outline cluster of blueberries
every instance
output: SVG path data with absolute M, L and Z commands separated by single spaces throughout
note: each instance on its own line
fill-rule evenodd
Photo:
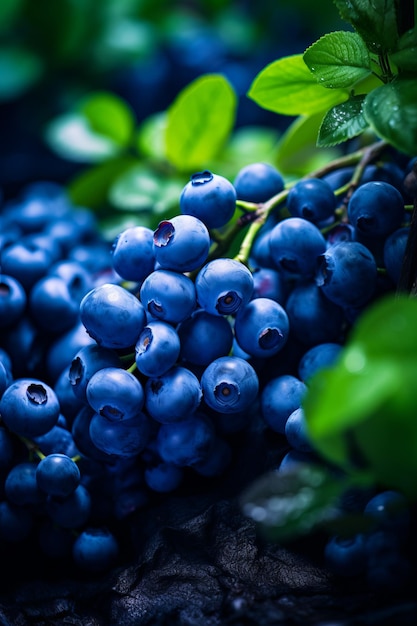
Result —
M 118 559 L 117 523 L 148 503 L 148 493 L 167 494 L 179 489 L 190 472 L 201 479 L 222 477 L 233 462 L 234 435 L 255 426 L 277 434 L 289 445 L 278 471 L 299 460 L 316 459 L 308 438 L 302 404 L 309 380 L 319 369 L 335 362 L 350 328 L 365 307 L 398 285 L 408 232 L 407 195 L 403 182 L 411 161 L 403 169 L 394 163 L 368 169 L 343 210 L 337 191 L 353 174 L 349 167 L 320 178 L 303 178 L 292 184 L 283 201 L 265 221 L 255 239 L 246 264 L 237 258 L 217 253 L 229 229 L 235 226 L 237 201 L 243 214 L 257 208 L 284 191 L 284 178 L 271 164 L 253 163 L 241 169 L 233 182 L 209 171 L 194 173 L 180 195 L 178 215 L 161 221 L 155 231 L 140 225 L 127 228 L 112 242 L 103 240 L 94 216 L 88 209 L 73 206 L 61 186 L 46 182 L 28 186 L 17 200 L 4 205 L 1 215 L 0 338 L 0 544 L 36 541 L 44 555 L 53 558 L 71 557 L 76 565 L 93 573 L 111 567 Z M 404 536 L 404 514 L 391 516 L 391 503 L 402 496 L 385 491 L 367 503 L 384 538 L 388 532 L 392 546 Z M 364 542 L 331 539 L 326 550 L 326 560 L 340 573 L 356 572 L 353 564 L 363 563 Z M 375 540 L 374 555 L 388 544 Z

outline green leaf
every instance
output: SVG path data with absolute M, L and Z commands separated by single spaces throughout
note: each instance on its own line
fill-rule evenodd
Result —
M 274 162 L 279 138 L 279 131 L 269 127 L 245 125 L 236 129 L 228 142 L 217 158 L 210 162 L 208 168 L 212 171 L 221 171 L 224 176 L 232 181 L 240 169 L 245 166 L 256 161 L 266 161 L 272 163 Z
M 318 146 L 333 146 L 341 143 L 358 135 L 364 131 L 369 125 L 363 114 L 363 104 L 365 96 L 353 96 L 348 101 L 334 107 L 326 113 L 321 124 L 317 142 Z
M 374 90 L 367 95 L 364 104 L 364 114 L 368 122 L 377 135 L 386 140 L 399 150 L 411 156 L 415 155 L 417 151 L 417 79 L 400 79 L 394 82 L 383 85 Z
M 417 382 L 417 362 L 415 356 L 417 349 L 417 299 L 391 295 L 382 298 L 364 312 L 358 320 L 340 357 L 333 368 L 321 371 L 309 380 L 309 387 L 303 401 L 308 430 L 313 446 L 326 458 L 347 470 L 361 467 L 372 473 L 377 483 L 401 490 L 411 497 L 417 498 L 417 459 L 415 452 L 417 445 L 417 401 L 415 393 Z
M 255 78 L 247 94 L 254 101 L 263 108 L 280 114 L 297 116 L 302 115 L 309 115 L 319 112 L 323 112 L 329 108 L 347 99 L 349 95 L 347 91 L 340 89 L 327 89 L 318 84 L 315 78 L 304 62 L 302 54 L 282 58 L 267 65 Z
M 97 92 L 90 95 L 80 103 L 78 109 L 80 113 L 84 115 L 89 125 L 93 132 L 108 138 L 121 146 L 126 146 L 130 142 L 135 123 L 133 114 L 129 106 L 120 98 L 108 92 Z
M 405 358 L 413 359 L 417 353 L 417 328 L 416 324 L 417 314 L 417 299 L 403 295 L 384 297 L 378 304 L 368 308 L 365 315 L 361 316 L 359 323 L 353 327 L 350 337 L 351 343 L 362 346 L 367 356 L 378 359 L 387 355 L 391 358 L 401 360 Z
M 0 100 L 10 100 L 18 97 L 38 81 L 41 77 L 44 70 L 42 62 L 33 52 L 22 47 L 11 46 L 11 47 L 0 48 Z
M 167 111 L 166 142 L 166 155 L 170 163 L 180 171 L 192 171 L 204 167 L 207 161 L 214 158 L 225 144 L 234 126 L 236 113 L 237 99 L 234 89 L 231 85 L 223 76 L 215 74 L 206 74 L 196 79 L 182 90 Z
M 88 122 L 85 116 L 80 113 L 68 113 L 60 116 L 48 124 L 45 130 L 45 139 L 51 148 L 62 158 L 83 163 L 93 163 L 103 161 L 116 156 L 121 152 L 121 146 L 111 138 L 102 135 L 93 131 Z
M 163 176 L 148 166 L 138 163 L 123 173 L 111 186 L 109 194 L 109 199 L 114 208 L 121 211 L 144 212 L 152 213 L 157 220 L 161 220 L 161 214 L 177 211 L 180 194 L 184 186 L 184 180 L 171 177 Z
M 337 517 L 335 506 L 337 500 L 346 488 L 346 484 L 339 476 L 335 477 L 325 468 L 317 464 L 305 464 L 299 463 L 283 472 L 270 472 L 260 477 L 244 491 L 241 497 L 241 506 L 244 513 L 259 525 L 269 540 L 284 541 L 294 538 L 294 536 L 307 534 Z
M 137 161 L 133 156 L 122 156 L 96 165 L 87 169 L 77 176 L 68 186 L 68 192 L 73 203 L 80 206 L 87 206 L 100 213 L 108 211 L 108 196 L 110 188 L 116 179 L 124 172 L 132 167 Z
M 327 150 L 317 147 L 317 141 L 319 130 L 323 117 L 323 112 L 308 116 L 301 116 L 295 119 L 282 136 L 279 142 L 275 164 L 281 172 L 294 176 L 297 178 L 305 175 L 309 172 L 314 170 L 340 155 L 335 149 Z
M 147 157 L 155 158 L 158 160 L 165 160 L 165 136 L 167 121 L 167 116 L 165 110 L 151 115 L 144 120 L 140 125 L 137 132 L 136 143 L 139 153 Z
M 417 28 L 407 31 L 400 39 L 398 43 L 398 51 L 397 51 L 390 55 L 390 60 L 396 65 L 399 70 L 407 72 L 417 72 Z
M 342 18 L 349 23 L 350 23 L 365 42 L 369 50 L 376 54 L 380 54 L 387 53 L 396 49 L 398 39 L 396 5 L 396 0 L 333 0 Z
M 369 74 L 371 70 L 369 52 L 361 37 L 356 33 L 337 31 L 325 35 L 309 47 L 305 52 L 303 56 L 304 61 L 317 80 L 322 86 L 330 88 L 342 88 L 349 87 Z

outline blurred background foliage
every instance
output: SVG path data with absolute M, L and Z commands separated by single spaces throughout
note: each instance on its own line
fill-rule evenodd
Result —
M 92 92 L 107 91 L 123 99 L 133 113 L 135 125 L 139 125 L 156 113 L 166 110 L 180 91 L 195 78 L 207 72 L 225 75 L 237 94 L 236 128 L 267 129 L 274 140 L 292 120 L 261 109 L 245 95 L 254 77 L 265 65 L 281 56 L 303 52 L 305 48 L 322 34 L 346 26 L 341 22 L 332 0 L 324 0 L 318 5 L 306 0 L 216 0 L 184 1 L 173 4 L 167 0 L 3 0 L 0 4 L 0 186 L 6 198 L 15 195 L 24 184 L 41 179 L 67 183 L 86 166 L 56 153 L 45 140 L 44 129 L 51 119 L 72 109 L 80 99 Z M 255 141 L 270 143 L 259 131 Z M 242 150 L 238 142 L 234 149 Z

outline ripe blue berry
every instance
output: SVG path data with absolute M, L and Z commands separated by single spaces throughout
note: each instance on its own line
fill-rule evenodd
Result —
M 160 268 L 181 272 L 189 272 L 198 268 L 206 261 L 210 246 L 210 235 L 208 230 L 204 223 L 199 219 L 191 215 L 179 215 L 170 219 L 160 222 L 153 235 L 153 249 L 156 260 Z
M 155 260 L 153 246 L 153 231 L 149 228 L 142 226 L 134 226 L 124 230 L 114 239 L 111 251 L 113 267 L 119 276 L 128 281 L 135 281 L 140 283 L 145 279 L 148 274 L 154 270 Z
M 240 308 L 236 316 L 234 328 L 236 339 L 239 345 L 244 351 L 253 356 L 264 357 L 268 357 L 278 353 L 284 346 L 288 340 L 289 332 L 289 323 L 288 316 L 284 308 L 277 301 L 267 298 L 255 298 L 244 306 Z
M 150 434 L 150 422 L 148 417 L 142 412 L 138 412 L 134 417 L 117 421 L 108 419 L 100 414 L 96 413 L 92 416 L 89 426 L 89 435 L 94 446 L 108 455 L 113 455 L 117 457 L 132 457 L 137 455 L 144 449 L 148 442 Z
M 88 333 L 100 346 L 110 348 L 127 348 L 135 345 L 136 341 L 146 322 L 146 314 L 143 306 L 136 296 L 118 284 L 105 283 L 87 293 L 83 298 L 80 304 L 80 318 Z
M 349 221 L 360 234 L 373 238 L 378 237 L 385 237 L 401 226 L 404 216 L 404 200 L 400 192 L 391 183 L 376 181 L 371 181 L 361 185 L 355 190 L 350 199 L 348 205 L 348 217 Z
M 88 527 L 80 532 L 78 536 L 75 540 L 72 549 L 72 554 L 75 564 L 84 570 L 91 572 L 102 572 L 107 570 L 115 564 L 119 555 L 119 545 L 114 535 L 107 528 L 101 527 Z
M 10 430 L 19 435 L 29 438 L 47 433 L 57 422 L 60 412 L 59 401 L 53 389 L 45 383 L 37 379 L 23 378 L 15 381 L 5 390 L 0 401 L 0 412 L 3 421 Z
M 36 470 L 36 478 L 37 484 L 42 491 L 52 496 L 67 497 L 76 489 L 80 481 L 80 471 L 76 463 L 68 456 L 64 454 L 55 453 L 46 456 L 38 463 Z
M 302 400 L 306 391 L 306 386 L 303 382 L 293 375 L 285 374 L 272 379 L 265 386 L 262 391 L 260 399 L 261 405 L 261 413 L 267 425 L 273 430 L 281 434 L 285 434 L 285 429 L 286 423 L 289 417 L 296 409 L 300 408 Z
M 139 371 L 146 376 L 152 377 L 165 374 L 176 363 L 179 356 L 181 347 L 180 340 L 177 330 L 168 323 L 157 320 L 149 322 L 142 331 L 135 346 L 135 361 Z
M 316 282 L 326 297 L 334 303 L 342 307 L 360 307 L 366 304 L 372 297 L 376 288 L 377 272 L 377 266 L 374 257 L 367 247 L 356 241 L 342 242 L 328 248 L 319 258 L 317 263 Z
M 253 403 L 257 396 L 259 388 L 259 381 L 255 370 L 252 365 L 240 357 L 230 356 L 220 357 L 209 364 L 204 371 L 201 378 L 201 384 L 204 400 L 207 405 L 216 411 L 223 413 L 237 413 L 249 407 Z
M 122 420 L 131 418 L 141 411 L 144 403 L 144 393 L 142 385 L 136 377 L 131 373 L 119 367 L 105 367 L 93 374 L 86 387 L 86 394 L 87 400 L 90 405 L 96 412 L 110 420 Z
M 148 414 L 158 422 L 163 423 L 176 422 L 187 417 L 197 409 L 202 399 L 202 393 L 199 380 L 189 369 L 179 366 L 174 366 L 163 375 L 152 378 L 148 378 L 145 385 L 145 407 Z
M 324 237 L 316 225 L 306 219 L 297 217 L 292 217 L 283 220 L 274 226 L 269 237 L 271 255 L 277 267 L 288 276 L 295 277 L 299 277 L 305 279 L 314 276 L 317 258 L 326 251 L 326 242 Z
M 284 180 L 280 172 L 271 164 L 261 162 L 257 162 L 246 165 L 238 171 L 233 183 L 237 194 L 237 199 L 255 203 L 263 203 L 280 192 L 284 189 Z
M 142 284 L 140 291 L 140 300 L 143 306 L 153 318 L 174 324 L 181 322 L 189 316 L 196 307 L 196 295 L 194 283 L 189 277 L 181 273 L 163 269 L 159 269 L 148 275 Z M 140 330 L 139 333 L 143 330 L 144 325 Z
M 182 362 L 202 366 L 206 366 L 216 358 L 229 354 L 233 343 L 233 332 L 229 321 L 224 317 L 213 315 L 202 309 L 198 309 L 187 319 L 182 322 L 178 327 L 178 334 L 181 344 L 180 357 Z
M 156 442 L 156 448 L 163 461 L 174 464 L 181 467 L 191 466 L 206 459 L 211 449 L 216 436 L 215 430 L 211 421 L 205 414 L 198 411 L 184 419 L 174 423 L 168 423 L 162 424 L 158 431 Z
M 299 180 L 289 189 L 287 200 L 287 208 L 292 217 L 297 217 L 306 219 L 316 224 L 327 220 L 334 215 L 337 202 L 336 197 L 330 184 L 324 180 L 317 178 L 308 178 Z
M 192 175 L 189 182 L 185 186 L 182 191 L 179 200 L 181 213 L 194 216 L 200 219 L 209 229 L 214 228 L 219 228 L 228 223 L 233 216 L 235 210 L 236 200 L 236 191 L 232 183 L 222 176 L 213 173 L 207 170 Z
M 218 258 L 207 263 L 199 272 L 196 278 L 195 283 L 198 304 L 208 312 L 214 315 L 230 315 L 236 313 L 241 306 L 247 303 L 251 299 L 253 291 L 253 277 L 249 269 L 240 262 L 230 258 Z
M 22 317 L 27 303 L 27 295 L 21 283 L 15 278 L 2 273 L 0 281 L 0 328 L 6 328 L 12 325 Z

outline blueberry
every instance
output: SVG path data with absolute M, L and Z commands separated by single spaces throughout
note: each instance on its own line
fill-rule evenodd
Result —
M 349 221 L 360 234 L 374 238 L 385 237 L 401 226 L 404 216 L 404 200 L 400 192 L 391 183 L 376 181 L 370 181 L 359 186 L 353 193 L 348 204 L 348 217 Z
M 46 274 L 54 260 L 51 252 L 34 243 L 22 241 L 19 241 L 7 247 L 1 254 L 2 272 L 13 277 L 22 285 L 27 293 L 36 282 Z
M 153 491 L 160 493 L 168 493 L 173 491 L 179 487 L 183 480 L 184 472 L 182 468 L 172 463 L 168 463 L 161 460 L 158 464 L 150 466 L 145 469 L 145 480 L 149 488 Z
M 119 367 L 104 367 L 93 374 L 87 384 L 86 391 L 87 400 L 90 405 L 96 412 L 110 420 L 122 420 L 129 419 L 136 416 L 142 409 L 144 404 L 144 391 L 141 382 L 130 372 Z
M 174 464 L 181 467 L 191 466 L 205 460 L 211 449 L 216 436 L 214 427 L 209 418 L 204 414 L 199 411 L 177 422 L 162 424 L 158 432 L 156 442 L 157 450 L 163 461 Z
M 69 496 L 76 488 L 80 481 L 80 471 L 76 463 L 66 454 L 54 453 L 46 456 L 40 461 L 36 468 L 36 481 L 39 488 L 48 495 L 62 497 Z
M 168 323 L 159 320 L 149 321 L 142 331 L 135 346 L 135 361 L 139 372 L 149 377 L 162 375 L 175 365 L 179 356 L 181 347 L 180 340 L 177 330 Z
M 147 276 L 140 289 L 140 300 L 143 306 L 146 310 L 153 318 L 174 324 L 177 324 L 185 319 L 193 312 L 196 307 L 196 295 L 195 286 L 192 280 L 186 275 L 181 273 L 163 269 L 158 269 Z M 139 333 L 143 331 L 143 326 Z
M 389 275 L 396 285 L 398 285 L 401 277 L 402 267 L 406 249 L 409 233 L 409 227 L 402 227 L 397 229 L 393 232 L 385 239 L 383 253 L 384 264 Z
M 57 423 L 60 411 L 59 401 L 53 389 L 45 383 L 37 379 L 27 378 L 22 378 L 13 382 L 5 391 L 0 401 L 0 412 L 3 421 L 11 431 L 28 438 L 46 433 Z
M 283 305 L 288 295 L 289 287 L 281 272 L 276 269 L 267 267 L 258 267 L 252 271 L 254 283 L 254 288 L 252 298 L 256 298 L 261 297 L 273 299 Z
M 293 288 L 287 299 L 285 306 L 289 321 L 292 336 L 305 346 L 309 347 L 326 342 L 339 342 L 343 337 L 345 318 L 342 307 L 328 299 L 319 286 L 311 282 L 300 284 Z
M 199 380 L 189 369 L 179 366 L 174 366 L 163 375 L 155 377 L 148 378 L 145 385 L 145 407 L 148 414 L 158 422 L 163 423 L 176 422 L 187 417 L 197 409 L 200 404 L 202 397 L 202 392 Z
M 291 216 L 306 219 L 316 224 L 324 221 L 333 216 L 337 204 L 337 200 L 332 188 L 327 181 L 317 178 L 306 178 L 298 181 L 289 189 L 287 200 L 287 208 Z
M 72 553 L 75 564 L 81 568 L 90 572 L 102 572 L 107 570 L 114 566 L 119 555 L 119 545 L 113 533 L 106 528 L 102 527 L 89 527 L 82 530 L 73 543 Z
M 108 455 L 113 455 L 117 457 L 130 457 L 138 455 L 145 447 L 148 441 L 150 434 L 150 426 L 149 419 L 143 412 L 137 412 L 134 417 L 117 421 L 107 419 L 106 417 L 96 413 L 92 416 L 89 426 L 89 435 L 94 446 Z
M 234 185 L 238 199 L 255 203 L 261 203 L 265 202 L 280 192 L 284 189 L 284 179 L 280 172 L 272 165 L 268 163 L 258 162 L 246 165 L 239 170 L 234 180 Z
M 204 371 L 201 378 L 201 384 L 205 403 L 211 408 L 221 413 L 238 413 L 252 405 L 257 396 L 259 388 L 259 382 L 257 374 L 252 365 L 240 357 L 232 356 L 224 356 L 216 359 L 207 366 Z
M 12 325 L 22 317 L 26 307 L 27 299 L 26 293 L 21 283 L 14 277 L 3 274 L 2 273 L 0 281 L 0 328 L 6 328 Z
M 335 363 L 342 350 L 342 344 L 333 342 L 324 342 L 311 347 L 303 355 L 298 364 L 298 374 L 301 380 L 306 382 L 316 373 L 323 368 L 330 367 Z
M 210 246 L 210 235 L 208 230 L 204 223 L 196 217 L 191 215 L 179 215 L 170 219 L 160 222 L 153 235 L 153 249 L 156 261 L 160 268 L 181 272 L 190 272 L 198 268 L 206 261 Z
M 266 424 L 273 430 L 281 434 L 285 434 L 285 426 L 289 417 L 294 411 L 300 407 L 307 388 L 303 382 L 293 375 L 285 374 L 272 379 L 266 384 L 261 393 L 260 402 L 261 414 Z
M 75 326 L 79 319 L 79 303 L 68 288 L 68 284 L 61 278 L 57 276 L 45 276 L 35 283 L 32 287 L 29 296 L 29 309 L 33 319 L 41 330 L 50 332 L 52 334 L 58 335 L 70 330 Z
M 134 226 L 123 230 L 114 240 L 111 251 L 113 267 L 119 276 L 126 280 L 139 282 L 140 283 L 145 279 L 147 275 L 153 271 L 155 266 L 155 260 L 153 246 L 153 231 L 149 228 L 142 226 Z
M 85 295 L 80 304 L 80 318 L 90 336 L 94 338 L 99 345 L 109 348 L 128 348 L 135 345 L 139 335 L 146 323 L 146 316 L 144 307 L 136 296 L 128 291 L 121 285 L 107 283 L 95 288 Z
M 277 302 L 269 298 L 255 298 L 244 306 L 240 308 L 236 316 L 234 328 L 236 340 L 241 348 L 250 355 L 260 357 L 268 357 L 277 354 L 283 347 L 288 340 L 289 332 L 289 323 L 288 316 L 284 308 Z
M 286 275 L 292 277 L 299 277 L 305 279 L 314 276 L 317 258 L 326 251 L 326 242 L 324 237 L 316 225 L 304 218 L 296 217 L 291 217 L 283 220 L 273 227 L 269 237 L 271 255 L 277 267 Z
M 365 571 L 366 564 L 365 555 L 365 544 L 363 535 L 359 533 L 352 536 L 345 537 L 334 535 L 329 538 L 324 549 L 324 556 L 326 565 L 331 571 L 337 575 L 347 577 L 355 576 L 361 574 Z
M 236 191 L 232 183 L 224 177 L 206 170 L 192 175 L 190 181 L 186 184 L 181 193 L 179 202 L 181 213 L 199 218 L 209 229 L 222 227 L 230 221 L 234 214 L 236 202 Z
M 334 303 L 342 307 L 361 307 L 371 300 L 375 290 L 377 278 L 377 266 L 374 257 L 367 247 L 356 241 L 342 242 L 330 247 L 317 259 L 316 283 L 320 288 L 325 296 Z
M 210 363 L 217 358 L 229 354 L 233 343 L 233 333 L 232 328 L 229 322 L 226 318 L 209 313 L 203 309 L 198 309 L 187 319 L 182 322 L 178 327 L 178 335 L 181 343 L 180 356 L 182 362 L 206 367 Z
M 76 397 L 82 400 L 87 400 L 86 393 L 87 386 L 92 376 L 99 370 L 105 367 L 119 367 L 121 363 L 118 355 L 116 351 L 110 348 L 106 348 L 94 343 L 83 347 L 76 353 L 71 362 L 69 370 L 69 380 L 74 393 Z
M 313 448 L 308 437 L 308 430 L 306 422 L 305 415 L 303 408 L 301 406 L 296 409 L 289 415 L 285 425 L 284 433 L 290 445 L 296 450 L 302 452 L 312 452 Z
M 28 508 L 28 510 L 36 511 L 36 505 L 39 505 L 45 501 L 45 496 L 39 487 L 36 478 L 37 467 L 36 463 L 30 462 L 20 462 L 12 467 L 6 477 L 4 486 L 6 498 L 12 503 L 16 505 Z
M 199 272 L 195 280 L 195 285 L 198 304 L 205 310 L 214 315 L 230 315 L 236 313 L 241 306 L 247 303 L 251 299 L 253 291 L 253 277 L 249 269 L 242 263 L 230 258 L 218 258 L 207 263 Z

